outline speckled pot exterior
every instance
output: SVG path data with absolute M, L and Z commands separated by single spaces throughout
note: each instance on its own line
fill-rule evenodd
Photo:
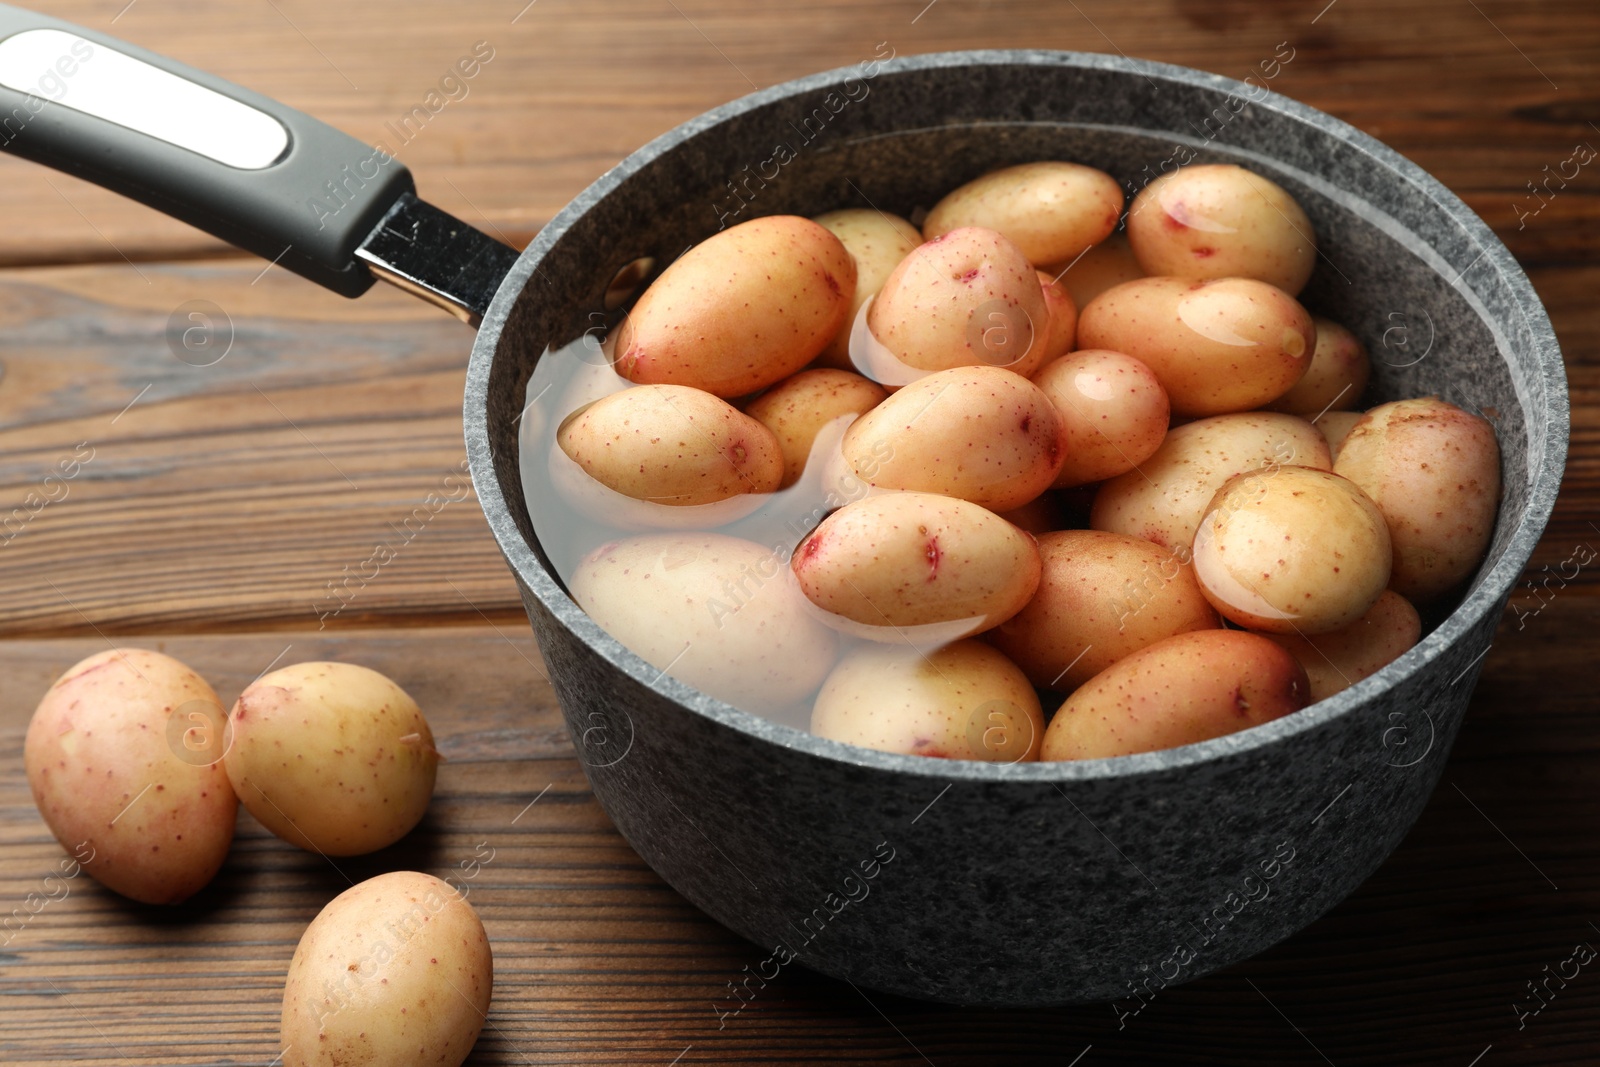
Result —
M 484 321 L 470 365 L 464 417 L 472 472 L 487 518 L 515 574 L 594 792 L 621 832 L 655 870 L 694 904 L 753 943 L 749 966 L 719 1003 L 730 1012 L 762 992 L 791 961 L 873 989 L 961 1004 L 1018 1006 L 1115 1000 L 1127 1011 L 1158 990 L 1245 959 L 1299 930 L 1351 893 L 1395 849 L 1435 788 L 1502 609 L 1551 511 L 1563 467 L 1569 423 L 1564 371 L 1552 329 L 1525 275 L 1489 229 L 1442 185 L 1380 143 L 1320 112 L 1229 79 L 1178 67 L 1092 54 L 1012 50 L 928 55 L 867 64 L 776 86 L 712 111 L 643 147 L 586 190 L 526 250 Z M 518 480 L 517 421 L 532 365 L 542 351 L 581 332 L 617 267 L 646 254 L 664 264 L 727 221 L 860 205 L 907 214 L 992 167 L 1049 157 L 1102 166 L 1132 188 L 1191 157 L 1240 163 L 1272 177 L 1299 198 L 1315 224 L 1324 253 L 1303 301 L 1354 329 L 1373 353 L 1376 375 L 1367 403 L 1432 392 L 1490 417 L 1501 439 L 1505 487 L 1491 554 L 1462 602 L 1397 663 L 1330 700 L 1261 728 L 1176 750 L 1110 760 L 1010 766 L 918 759 L 855 749 L 762 720 L 697 693 L 629 653 L 585 616 L 546 568 Z

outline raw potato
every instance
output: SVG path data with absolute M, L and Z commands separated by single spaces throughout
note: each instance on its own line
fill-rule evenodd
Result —
M 1294 198 L 1273 181 L 1232 164 L 1190 165 L 1154 180 L 1135 198 L 1128 215 L 1128 239 L 1142 269 L 1148 274 L 1203 279 L 1234 277 L 1259 279 L 1295 296 L 1309 279 L 1316 262 L 1315 234 L 1310 221 Z
M 794 215 L 753 219 L 715 234 L 678 257 L 645 291 L 615 334 L 614 360 L 618 374 L 636 383 L 690 385 L 728 399 L 748 394 L 793 374 L 815 358 L 846 324 L 856 283 L 856 265 L 838 238 L 817 223 Z
M 35 803 L 54 836 L 94 878 L 121 895 L 147 904 L 175 904 L 186 899 L 209 883 L 224 861 L 234 833 L 237 799 L 219 762 L 225 747 L 223 710 L 215 693 L 197 673 L 172 657 L 141 649 L 113 649 L 93 655 L 68 669 L 47 691 L 31 719 L 23 748 L 26 773 Z
M 1327 443 L 1319 431 L 1303 418 L 1277 413 L 1244 413 L 1203 419 L 1172 429 L 1156 452 L 1138 468 L 1103 484 L 1094 499 L 1090 524 L 1092 528 L 1127 534 L 1187 553 L 1199 523 L 1214 494 L 1231 478 L 1246 471 L 1292 465 L 1329 469 L 1331 463 Z
M 1196 281 L 1173 277 L 1151 277 L 1122 284 L 1101 294 L 1080 311 L 1077 342 L 1079 349 L 1109 349 L 1132 355 L 1146 363 L 1161 381 L 1175 413 L 1192 417 L 1251 410 L 1279 398 L 1300 380 L 1309 365 L 1316 338 L 1311 317 L 1290 294 L 1265 283 L 1243 277 Z
M 857 500 L 834 512 L 797 546 L 790 565 L 805 596 L 824 613 L 829 624 L 853 634 L 891 643 L 954 640 L 996 626 L 1021 610 L 1034 593 L 1040 580 L 1040 557 L 1033 538 L 982 507 L 963 500 L 919 492 L 903 492 Z
M 1121 475 L 1147 460 L 1160 446 L 1168 430 L 1170 411 L 1169 400 L 1153 372 L 1136 358 L 1104 349 L 1087 349 L 1071 353 L 1046 365 L 1033 379 L 1055 405 L 1066 428 L 1065 458 L 1055 483 L 1057 487 L 1075 487 Z
M 950 192 L 931 209 L 923 225 L 923 235 L 930 240 L 962 227 L 981 227 L 1000 232 L 1035 265 L 1068 261 L 1104 239 L 1117 227 L 1125 197 L 1116 180 L 1101 170 L 1066 162 L 1037 162 L 1004 168 L 984 175 Z
M 1133 254 L 1125 232 L 1119 230 L 1085 252 L 1075 260 L 1051 264 L 1043 268 L 1052 278 L 1058 278 L 1080 310 L 1101 293 L 1117 285 L 1146 276 Z
M 1309 681 L 1311 702 L 1321 701 L 1370 676 L 1414 646 L 1420 638 L 1421 628 L 1418 613 L 1410 603 L 1392 590 L 1386 590 L 1362 617 L 1345 628 L 1312 636 L 1264 634 L 1293 654 L 1306 671 Z
M 1285 394 L 1267 405 L 1268 409 L 1313 417 L 1332 410 L 1347 410 L 1356 408 L 1370 376 L 1370 361 L 1364 345 L 1348 329 L 1321 316 L 1313 316 L 1316 338 L 1312 359 L 1304 376 Z
M 280 1032 L 283 1067 L 458 1067 L 469 1055 L 485 1022 L 493 991 L 492 949 L 477 913 L 457 889 L 430 874 L 397 870 L 359 883 L 331 900 L 304 931 L 290 963 L 284 993 Z
M 1038 697 L 1021 671 L 1000 653 L 978 641 L 964 639 L 924 655 L 912 649 L 880 645 L 859 646 L 846 654 L 825 682 L 814 705 L 810 729 L 818 736 L 877 750 L 930 757 L 1014 763 L 1037 760 L 1045 727 Z
M 349 856 L 373 852 L 399 840 L 422 819 L 432 794 L 439 758 L 429 726 L 415 702 L 399 685 L 377 671 L 345 662 L 308 662 L 281 668 L 254 681 L 240 696 L 229 717 L 234 741 L 224 760 L 227 775 L 244 806 L 271 832 L 298 847 L 330 856 Z
M 1309 684 L 1303 667 L 1285 650 L 1263 636 L 1234 630 L 1202 630 L 1171 637 L 1131 654 L 1084 684 L 1065 701 L 1049 724 L 1040 756 L 1042 760 L 1095 759 L 1168 749 L 1220 737 L 1282 717 L 1307 705 Z
M 842 452 L 857 476 L 875 488 L 920 491 L 961 498 L 998 512 L 1018 507 L 1041 495 L 1054 482 L 1065 454 L 1066 438 L 1061 418 L 1048 396 L 1031 382 L 1007 370 L 988 367 L 959 367 L 929 375 L 903 388 L 850 425 L 843 438 Z
M 1044 296 L 1049 324 L 1043 358 L 1044 363 L 1055 359 L 1071 351 L 1075 343 L 1077 324 L 1077 306 L 1065 288 L 1050 275 L 1040 271 L 1038 275 Z
M 927 373 L 956 367 L 982 365 L 1004 367 L 1028 377 L 1043 363 L 1049 340 L 1049 313 L 1036 270 L 1013 244 L 992 230 L 968 227 L 949 232 L 916 248 L 891 272 L 866 315 L 870 332 L 895 365 L 869 368 L 869 376 L 890 385 L 903 385 Z
M 923 241 L 920 232 L 907 220 L 871 209 L 847 209 L 816 216 L 815 221 L 837 237 L 851 256 L 856 267 L 856 282 L 853 299 L 843 326 L 817 358 L 822 366 L 846 370 L 854 370 L 849 345 L 852 325 L 865 302 L 878 292 L 889 275 L 902 259 Z
M 1327 440 L 1333 461 L 1336 463 L 1340 448 L 1352 429 L 1365 417 L 1365 413 L 1357 411 L 1329 411 L 1312 422 Z
M 864 415 L 889 395 L 880 385 L 849 371 L 830 369 L 814 369 L 799 373 L 779 383 L 746 406 L 745 413 L 771 430 L 781 450 L 783 466 L 780 488 L 795 484 L 803 473 L 819 431 L 841 415 Z
M 768 493 L 776 490 L 784 478 L 785 454 L 778 440 L 766 426 L 705 391 L 678 385 L 645 385 L 614 393 L 569 415 L 557 430 L 557 442 L 562 451 L 595 480 L 624 496 L 670 506 L 692 506 L 713 503 L 746 493 Z
M 1193 542 L 1193 571 L 1206 597 L 1226 618 L 1245 628 L 1276 633 L 1320 634 L 1351 625 L 1368 611 L 1388 585 L 1391 561 L 1390 537 L 1382 513 L 1353 482 L 1325 470 L 1289 466 L 1237 475 L 1218 491 L 1201 522 Z
M 1127 655 L 1175 634 L 1220 627 L 1220 620 L 1196 583 L 1192 568 L 1173 551 L 1134 537 L 1092 530 L 1063 530 L 1038 537 L 1043 573 L 1037 592 L 1021 612 L 987 634 L 986 639 L 1018 665 L 1036 686 L 1071 691 Z
M 1493 533 L 1500 492 L 1499 454 L 1494 431 L 1487 421 L 1433 396 L 1384 404 L 1370 410 L 1343 441 L 1334 470 L 1362 488 L 1386 518 L 1394 547 L 1392 589 L 1416 603 L 1430 601 L 1468 578 L 1481 563 Z
M 787 574 L 785 553 L 714 532 L 636 536 L 602 546 L 585 558 L 567 582 L 574 598 L 604 630 L 646 661 L 710 695 L 747 710 L 784 708 L 815 693 L 837 656 L 837 639 L 832 630 L 815 620 Z

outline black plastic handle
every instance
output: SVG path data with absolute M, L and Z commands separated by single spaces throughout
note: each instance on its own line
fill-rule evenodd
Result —
M 378 224 L 415 187 L 409 171 L 393 157 L 304 114 L 248 90 L 105 35 L 20 8 L 0 4 L 0 52 L 11 40 L 14 56 L 23 51 L 15 36 L 33 31 L 64 31 L 75 43 L 38 65 L 38 81 L 27 70 L 22 88 L 0 86 L 0 149 L 83 178 L 146 204 L 281 265 L 345 296 L 357 296 L 372 286 L 374 274 L 355 252 Z M 239 166 L 73 106 L 87 103 L 95 62 L 120 64 L 119 55 L 226 97 L 275 120 L 287 134 L 285 147 L 264 166 L 258 158 Z M 137 111 L 135 116 L 159 117 L 169 125 L 182 111 L 152 100 L 147 105 L 164 111 Z M 54 48 L 51 34 L 36 34 L 22 40 Z M 74 78 L 83 89 L 75 100 Z

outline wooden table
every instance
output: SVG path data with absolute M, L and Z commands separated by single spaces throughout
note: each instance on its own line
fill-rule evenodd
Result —
M 1590 569 L 1499 635 L 1443 783 L 1414 832 L 1376 876 L 1326 918 L 1256 960 L 1163 994 L 1122 1030 L 1108 1006 L 1029 1012 L 963 1011 L 873 995 L 792 968 L 758 1003 L 721 1028 L 711 1004 L 759 953 L 690 907 L 639 861 L 594 802 L 562 727 L 511 581 L 473 500 L 448 505 L 324 628 L 329 586 L 362 561 L 463 459 L 459 408 L 469 334 L 453 321 L 390 290 L 349 303 L 107 192 L 0 157 L 0 516 L 21 505 L 63 457 L 94 457 L 0 548 L 0 912 L 21 904 L 63 854 L 35 812 L 21 769 L 22 734 L 36 699 L 64 667 L 112 642 L 162 648 L 201 669 L 227 701 L 273 661 L 343 657 L 389 672 L 422 701 L 449 759 L 424 826 L 390 851 L 333 866 L 274 839 L 247 815 L 215 885 L 176 910 L 136 907 L 82 878 L 0 950 L 0 1063 L 267 1064 L 274 1060 L 284 968 L 306 923 L 347 881 L 403 866 L 445 873 L 486 843 L 495 853 L 472 892 L 496 948 L 495 1002 L 474 1064 L 881 1063 L 1481 1064 L 1595 1063 L 1600 1057 L 1600 967 L 1587 967 L 1521 1028 L 1511 1006 L 1580 942 L 1600 943 L 1600 729 L 1593 716 L 1600 605 Z M 625 0 L 345 1 L 38 0 L 53 13 L 214 71 L 375 141 L 481 39 L 495 58 L 400 154 L 432 201 L 521 245 L 572 195 L 639 144 L 707 108 L 760 86 L 869 57 L 883 40 L 900 52 L 1019 46 L 1126 52 L 1243 77 L 1287 43 L 1294 53 L 1273 86 L 1379 136 L 1439 177 L 1491 223 L 1529 270 L 1566 349 L 1574 403 L 1573 453 L 1565 492 L 1529 576 L 1600 540 L 1600 369 L 1596 360 L 1600 174 L 1587 168 L 1533 217 L 1529 185 L 1600 134 L 1600 20 L 1593 3 L 1492 0 L 1081 0 L 1077 2 Z M 166 337 L 174 308 L 201 299 L 224 309 L 225 359 L 201 368 L 176 359 Z

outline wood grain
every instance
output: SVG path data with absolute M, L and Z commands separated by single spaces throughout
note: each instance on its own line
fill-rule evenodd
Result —
M 1592 568 L 1549 598 L 1524 587 L 1501 629 L 1441 787 L 1405 844 L 1356 895 L 1293 939 L 1232 970 L 1164 993 L 1122 1027 L 1109 1006 L 1034 1012 L 968 1012 L 864 993 L 793 967 L 755 1004 L 721 1026 L 713 1005 L 759 952 L 706 919 L 645 868 L 595 804 L 564 732 L 512 584 L 473 499 L 451 501 L 334 617 L 326 586 L 369 555 L 461 461 L 460 396 L 470 335 L 455 323 L 382 286 L 357 302 L 338 299 L 138 206 L 8 157 L 0 160 L 0 763 L 0 916 L 21 904 L 63 854 L 38 818 L 21 772 L 21 736 L 36 698 L 63 668 L 112 642 L 160 647 L 196 665 L 228 700 L 274 659 L 348 658 L 391 673 L 420 699 L 449 758 L 425 824 L 385 853 L 333 865 L 272 838 L 246 815 L 224 872 L 195 902 L 169 911 L 136 907 L 82 878 L 0 949 L 0 1063 L 270 1064 L 285 966 L 305 923 L 349 880 L 404 866 L 446 874 L 483 843 L 496 851 L 471 890 L 495 944 L 497 979 L 492 1019 L 470 1062 L 489 1064 L 1372 1064 L 1508 1065 L 1600 1062 L 1600 978 L 1587 969 L 1520 1030 L 1511 1006 L 1579 941 L 1600 945 L 1600 733 L 1592 709 L 1600 598 Z M 1527 189 L 1583 139 L 1600 146 L 1600 14 L 1591 3 L 1494 0 L 1144 0 L 753 3 L 749 0 L 465 0 L 435 4 L 38 0 L 46 10 L 210 69 L 374 141 L 478 39 L 497 49 L 481 76 L 400 152 L 431 200 L 520 244 L 588 182 L 651 136 L 754 87 L 857 61 L 886 40 L 901 54 L 969 47 L 1071 48 L 1152 57 L 1242 77 L 1286 40 L 1296 52 L 1273 86 L 1378 136 L 1434 173 L 1489 221 L 1528 268 L 1566 350 L 1573 398 L 1572 454 L 1556 515 L 1528 571 L 1534 581 L 1583 543 L 1600 549 L 1599 174 L 1586 170 L 1518 229 Z M 225 311 L 234 345 L 209 368 L 179 361 L 166 332 L 175 309 L 203 299 Z M 6 519 L 83 447 L 94 456 L 19 527 Z

